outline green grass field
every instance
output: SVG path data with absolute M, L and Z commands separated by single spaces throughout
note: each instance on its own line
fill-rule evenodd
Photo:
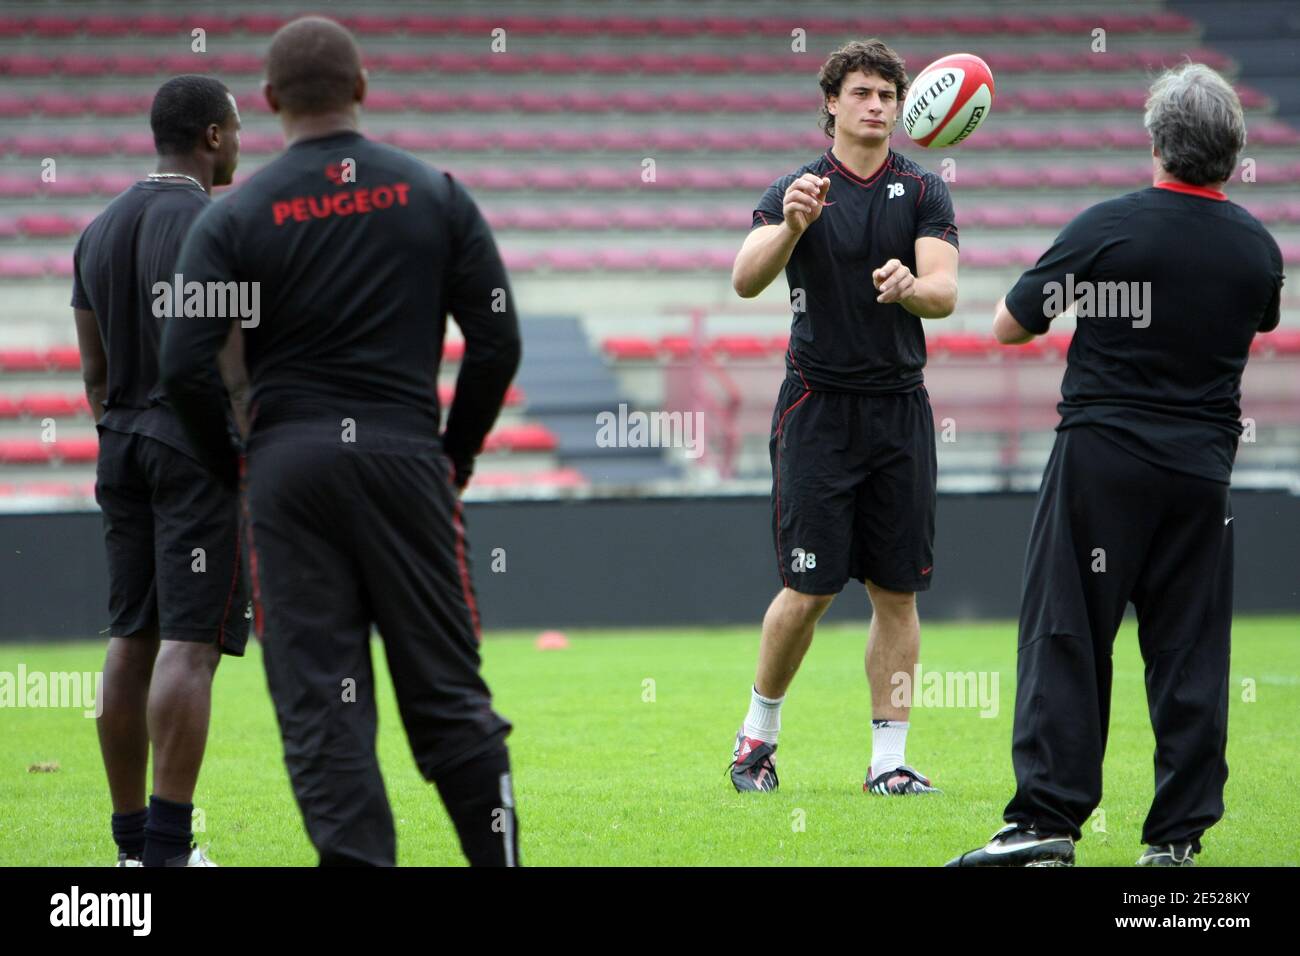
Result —
M 785 705 L 779 764 L 783 787 L 775 794 L 737 796 L 725 775 L 734 734 L 747 706 L 757 644 L 757 628 L 570 633 L 570 649 L 539 652 L 528 635 L 496 633 L 485 638 L 485 668 L 500 710 L 516 724 L 511 740 L 525 865 L 935 865 L 984 841 L 996 827 L 1012 786 L 1009 747 L 1014 695 L 1014 628 L 1012 624 L 924 625 L 921 666 L 928 671 L 982 671 L 999 674 L 999 712 L 986 719 L 975 709 L 915 708 L 907 758 L 946 791 L 940 796 L 895 801 L 865 796 L 859 788 L 869 755 L 869 705 L 862 665 L 865 627 L 822 627 Z M 1300 711 L 1300 618 L 1239 618 L 1234 627 L 1227 814 L 1205 839 L 1202 865 L 1300 864 L 1292 773 L 1297 762 L 1296 718 Z M 3 712 L 0 750 L 0 865 L 106 865 L 116 857 L 107 826 L 109 805 L 93 722 L 74 709 L 15 708 Z M 205 822 L 198 839 L 220 865 L 311 865 L 315 861 L 289 787 L 257 647 L 244 660 L 225 660 L 217 676 L 211 738 L 195 801 Z M 1080 865 L 1131 865 L 1140 851 L 1140 829 L 1152 791 L 1152 740 L 1134 627 L 1127 623 L 1117 641 L 1113 712 L 1102 820 L 1094 817 L 1079 848 Z M 380 653 L 374 654 L 381 685 L 381 759 L 398 827 L 400 864 L 459 865 L 460 853 L 435 791 L 420 779 L 409 755 Z M 0 645 L 0 671 L 87 671 L 102 666 L 102 643 Z M 53 762 L 56 772 L 29 772 L 30 765 Z M 1247 681 L 1254 681 L 1254 701 L 1242 700 Z

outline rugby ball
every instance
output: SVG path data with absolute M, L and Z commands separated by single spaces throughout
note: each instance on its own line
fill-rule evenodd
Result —
M 959 53 L 944 57 L 927 66 L 913 81 L 904 104 L 902 123 L 906 134 L 921 147 L 938 148 L 954 145 L 966 139 L 987 117 L 994 95 L 994 81 L 988 65 L 974 54 Z

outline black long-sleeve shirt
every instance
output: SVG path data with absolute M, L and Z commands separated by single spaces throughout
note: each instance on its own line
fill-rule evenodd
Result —
M 241 324 L 251 389 L 253 429 L 275 422 L 335 417 L 382 423 L 384 429 L 436 434 L 441 419 L 436 386 L 449 311 L 464 334 L 467 346 L 441 441 L 463 486 L 521 359 L 518 321 L 505 270 L 491 233 L 478 208 L 458 182 L 400 150 L 373 142 L 353 131 L 297 142 L 233 193 L 211 205 L 192 226 L 177 263 L 186 313 L 166 323 L 161 356 L 163 387 L 203 461 L 224 480 L 234 482 L 238 459 L 225 425 L 225 399 L 214 360 L 234 322 Z M 192 293 L 203 290 L 202 307 Z

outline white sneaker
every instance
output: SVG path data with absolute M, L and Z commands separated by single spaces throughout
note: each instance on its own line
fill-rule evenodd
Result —
M 166 864 L 169 866 L 202 867 L 217 867 L 218 865 L 207 857 L 203 849 L 196 845 L 192 845 L 189 855 L 185 858 L 179 856 L 171 860 Z M 185 862 L 178 862 L 182 860 L 183 858 Z
M 118 858 L 115 867 L 142 867 L 143 864 L 140 858 L 127 856 L 125 853 L 119 852 Z
M 188 860 L 185 865 L 189 867 L 218 867 L 216 863 L 207 857 L 204 848 L 194 845 Z

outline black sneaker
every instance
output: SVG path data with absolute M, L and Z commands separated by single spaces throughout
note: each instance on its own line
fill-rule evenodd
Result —
M 1135 864 L 1141 866 L 1171 866 L 1186 867 L 1195 866 L 1194 857 L 1196 850 L 1190 841 L 1177 843 L 1160 845 L 1150 845 Z
M 1074 866 L 1074 840 L 1067 834 L 1040 834 L 1036 829 L 1018 824 L 1010 824 L 997 832 L 984 847 L 963 854 L 947 863 L 947 867 L 1003 867 Z
M 778 781 L 774 758 L 777 745 L 746 737 L 743 729 L 737 734 L 736 745 L 730 770 L 731 780 L 737 792 L 762 791 L 772 791 L 777 789 Z
M 874 776 L 870 766 L 862 790 L 867 793 L 884 796 L 929 793 L 942 793 L 939 789 L 932 786 L 931 781 L 908 766 L 904 765 Z

